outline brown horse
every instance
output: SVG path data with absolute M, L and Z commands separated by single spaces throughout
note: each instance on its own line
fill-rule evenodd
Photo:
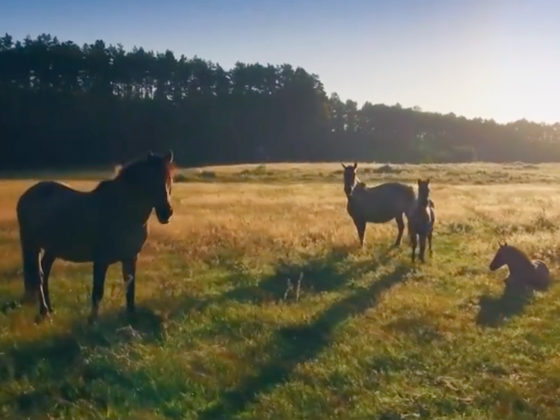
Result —
M 79 192 L 57 182 L 40 182 L 29 188 L 20 198 L 17 205 L 17 215 L 19 224 L 23 263 L 25 295 L 23 300 L 29 302 L 38 299 L 40 319 L 52 311 L 48 288 L 50 270 L 56 258 L 76 262 L 93 262 L 93 279 L 91 321 L 96 319 L 100 302 L 103 296 L 105 276 L 108 266 L 120 260 L 126 288 L 127 312 L 134 312 L 135 272 L 137 256 L 147 237 L 147 221 L 154 207 L 159 223 L 167 224 L 173 212 L 169 201 L 172 183 L 171 175 L 173 155 L 171 151 L 163 156 L 151 154 L 122 168 L 114 179 L 103 181 L 91 192 Z
M 415 196 L 412 188 L 403 184 L 397 183 L 387 183 L 374 187 L 369 188 L 363 183 L 359 181 L 356 175 L 358 165 L 355 163 L 352 165 L 342 165 L 344 169 L 344 190 L 347 197 L 347 211 L 354 223 L 356 227 L 361 246 L 363 246 L 366 224 L 367 222 L 374 223 L 385 223 L 395 218 L 398 229 L 398 235 L 394 245 L 399 247 L 401 240 L 404 228 L 403 214 L 407 214 L 413 204 Z
M 507 264 L 509 271 L 509 276 L 505 279 L 506 285 L 516 287 L 537 289 L 542 290 L 547 288 L 550 281 L 550 277 L 548 268 L 544 262 L 539 260 L 532 261 L 520 250 L 504 242 L 499 244 L 499 248 L 489 267 L 492 272 Z
M 424 262 L 426 239 L 428 240 L 430 256 L 432 253 L 432 235 L 435 218 L 434 204 L 429 198 L 429 178 L 425 181 L 418 179 L 418 197 L 414 206 L 409 215 L 408 222 L 408 229 L 411 243 L 412 251 L 411 257 L 413 262 L 415 261 L 415 254 L 418 238 L 420 243 L 419 256 L 420 260 Z

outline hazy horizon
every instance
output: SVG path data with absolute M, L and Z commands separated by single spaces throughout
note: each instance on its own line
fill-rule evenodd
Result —
M 6 1 L 0 19 L 0 29 L 19 40 L 44 33 L 81 44 L 101 39 L 110 44 L 121 44 L 127 49 L 137 46 L 160 52 L 169 49 L 177 55 L 196 56 L 230 68 L 238 61 L 249 63 L 292 64 L 318 75 L 328 95 L 336 91 L 342 99 L 356 100 L 360 106 L 366 101 L 391 105 L 399 103 L 404 107 L 419 106 L 422 110 L 490 119 L 503 123 L 522 119 L 550 123 L 560 122 L 560 107 L 554 106 L 560 94 L 560 51 L 553 43 L 560 38 L 560 29 L 554 22 L 560 11 L 560 5 L 550 1 L 525 2 L 517 1 L 476 1 L 470 2 L 414 1 L 375 2 L 357 0 L 344 2 L 326 1 L 254 1 L 178 2 L 124 1 L 116 4 L 106 1 L 76 3 L 58 0 L 48 4 L 34 0 L 25 2 Z

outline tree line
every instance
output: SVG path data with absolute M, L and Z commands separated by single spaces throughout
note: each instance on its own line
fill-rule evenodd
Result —
M 198 58 L 177 57 L 170 51 L 156 53 L 139 48 L 127 51 L 120 45 L 107 45 L 101 40 L 81 46 L 69 41 L 65 42 L 46 34 L 17 41 L 7 34 L 0 39 L 0 169 L 49 168 L 110 164 L 124 161 L 148 150 L 174 149 L 178 163 L 185 165 L 263 161 L 304 161 L 359 160 L 405 162 L 450 162 L 475 160 L 504 161 L 518 160 L 535 162 L 560 160 L 560 123 L 549 125 L 522 120 L 507 124 L 499 124 L 492 120 L 469 119 L 451 114 L 429 113 L 416 108 L 367 103 L 360 107 L 353 100 L 342 101 L 337 94 L 327 95 L 318 76 L 287 64 L 269 65 L 238 63 L 228 71 L 215 63 Z

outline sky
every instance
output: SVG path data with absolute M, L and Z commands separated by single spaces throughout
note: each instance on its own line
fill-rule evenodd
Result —
M 560 2 L 553 0 L 447 0 L 389 0 L 385 1 L 365 0 L 245 0 L 95 0 L 0 0 L 0 33 L 8 33 L 17 39 L 46 33 L 81 44 L 99 39 L 112 44 L 120 43 L 127 49 L 137 46 L 156 51 L 172 50 L 176 55 L 197 56 L 230 68 L 237 62 L 272 64 L 288 63 L 319 75 L 327 93 L 337 92 L 343 100 L 356 100 L 360 106 L 366 101 L 391 105 L 398 103 L 405 107 L 419 106 L 422 110 L 493 119 L 499 122 L 507 122 L 525 118 L 533 121 L 551 123 L 560 121 Z

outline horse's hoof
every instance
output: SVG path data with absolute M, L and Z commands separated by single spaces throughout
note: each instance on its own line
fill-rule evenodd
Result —
M 46 313 L 40 313 L 36 315 L 35 320 L 35 324 L 40 324 L 45 320 L 50 320 L 50 317 L 48 312 L 44 312 Z

